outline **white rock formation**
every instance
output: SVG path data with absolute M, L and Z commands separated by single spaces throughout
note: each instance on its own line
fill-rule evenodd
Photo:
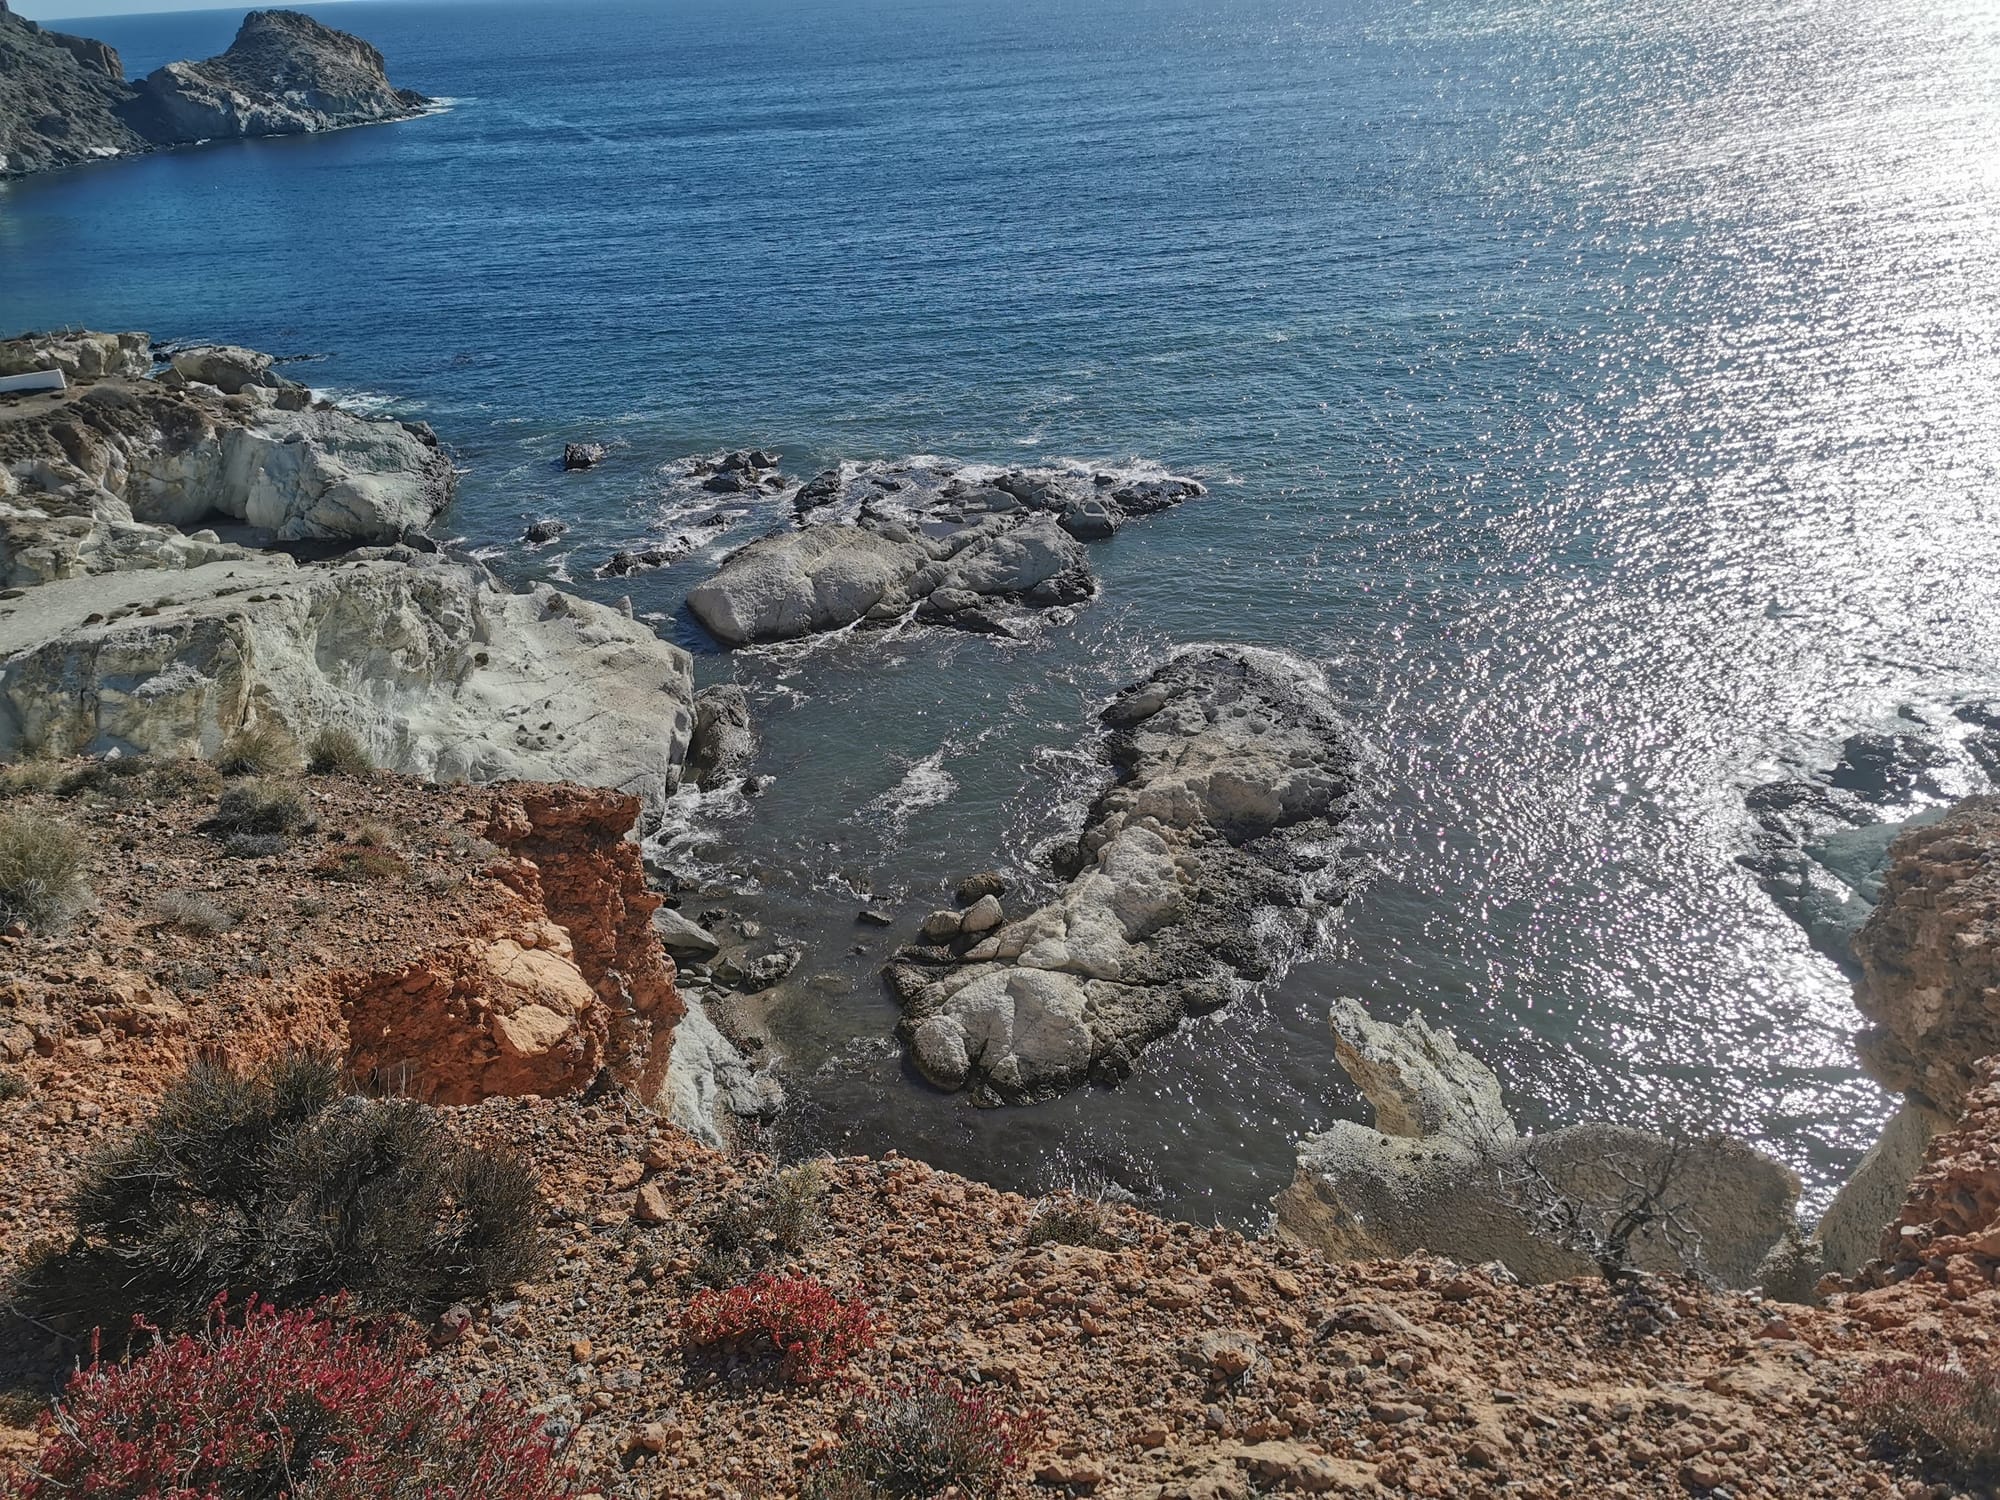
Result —
M 1626 1198 L 1632 1179 L 1648 1180 L 1676 1146 L 1664 1137 L 1625 1126 L 1590 1123 L 1522 1137 L 1501 1103 L 1499 1081 L 1485 1065 L 1458 1047 L 1451 1034 L 1417 1020 L 1401 1027 L 1375 1022 L 1357 1002 L 1343 999 L 1332 1008 L 1337 1058 L 1376 1110 L 1376 1129 L 1345 1120 L 1301 1142 L 1294 1181 L 1275 1198 L 1278 1233 L 1338 1259 L 1396 1258 L 1422 1250 L 1470 1263 L 1501 1262 L 1524 1281 L 1552 1281 L 1593 1274 L 1593 1261 L 1530 1218 L 1556 1193 L 1593 1222 Z M 1789 1169 L 1737 1139 L 1715 1136 L 1681 1144 L 1669 1198 L 1701 1235 L 1700 1269 L 1733 1286 L 1754 1285 L 1773 1246 L 1792 1230 L 1800 1183 Z M 1669 1274 L 1686 1270 L 1682 1248 L 1663 1235 L 1640 1234 L 1630 1246 L 1640 1268 Z
M 656 815 L 678 778 L 691 726 L 692 679 L 688 655 L 619 611 L 544 588 L 510 595 L 478 568 L 398 548 L 303 567 L 278 554 L 246 554 L 173 573 L 127 572 L 52 582 L 0 602 L 0 758 L 122 751 L 209 756 L 245 725 L 277 719 L 303 739 L 324 725 L 353 731 L 382 766 L 435 778 L 573 780 L 635 792 Z
M 1117 697 L 1101 716 L 1111 732 L 1104 748 L 1121 777 L 1093 806 L 1069 866 L 1069 883 L 1041 906 L 1008 923 L 991 896 L 964 913 L 938 912 L 925 922 L 922 942 L 902 950 L 886 972 L 905 1009 L 904 1032 L 921 1069 L 936 1083 L 1015 1103 L 1048 1096 L 1092 1078 L 1112 1082 L 1129 1072 L 1138 1053 L 1189 1016 L 1222 1006 L 1248 986 L 1280 974 L 1314 921 L 1344 894 L 1337 853 L 1363 748 L 1335 710 L 1322 676 L 1305 662 L 1261 647 L 1189 648 Z

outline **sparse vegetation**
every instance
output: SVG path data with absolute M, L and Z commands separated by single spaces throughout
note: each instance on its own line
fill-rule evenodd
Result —
M 681 1327 L 683 1345 L 692 1357 L 705 1360 L 732 1357 L 746 1362 L 754 1372 L 797 1383 L 815 1383 L 842 1372 L 856 1355 L 873 1345 L 873 1319 L 861 1302 L 841 1299 L 814 1277 L 778 1277 L 766 1274 L 734 1287 L 696 1291 L 684 1308 Z
M 1591 1260 L 1607 1283 L 1617 1287 L 1645 1279 L 1635 1255 L 1635 1245 L 1650 1240 L 1667 1247 L 1687 1275 L 1699 1278 L 1702 1259 L 1701 1234 L 1689 1217 L 1689 1205 L 1678 1195 L 1691 1142 L 1678 1138 L 1651 1163 L 1604 1162 L 1624 1185 L 1624 1191 L 1611 1201 L 1590 1202 L 1556 1182 L 1530 1149 L 1508 1166 L 1505 1179 L 1509 1192 L 1540 1235 Z
M 449 1497 L 453 1500 L 557 1500 L 574 1492 L 551 1439 L 514 1403 L 491 1393 L 466 1406 L 443 1384 L 413 1373 L 421 1350 L 408 1340 L 316 1314 L 252 1306 L 239 1324 L 229 1324 L 216 1309 L 200 1333 L 166 1340 L 131 1362 L 99 1361 L 72 1377 L 58 1412 L 44 1418 L 44 1449 L 27 1478 L 21 1500 L 194 1500 L 386 1500 Z
M 284 789 L 271 790 L 258 783 L 248 783 L 228 788 L 220 797 L 216 811 L 202 826 L 204 831 L 227 836 L 279 837 L 310 827 L 311 819 L 297 796 Z
M 510 1158 L 460 1145 L 436 1111 L 409 1099 L 373 1100 L 345 1094 L 337 1067 L 326 1058 L 296 1055 L 246 1077 L 218 1063 L 200 1063 L 165 1093 L 153 1117 L 134 1138 L 95 1160 L 69 1202 L 75 1237 L 69 1248 L 29 1264 L 18 1288 L 20 1302 L 39 1316 L 87 1319 L 117 1332 L 137 1313 L 167 1328 L 194 1326 L 215 1297 L 261 1295 L 287 1307 L 344 1292 L 359 1311 L 423 1310 L 491 1293 L 532 1273 L 539 1261 L 540 1198 L 528 1169 Z
M 265 720 L 241 730 L 227 741 L 217 759 L 217 769 L 225 776 L 268 776 L 296 772 L 300 767 L 300 756 L 295 741 L 282 724 L 274 720 Z
M 777 1170 L 737 1190 L 702 1225 L 703 1247 L 695 1272 L 695 1280 L 709 1286 L 729 1286 L 770 1268 L 809 1246 L 821 1231 L 828 1176 L 824 1162 L 812 1161 Z
M 1109 1207 L 1102 1199 L 1084 1197 L 1072 1191 L 1050 1195 L 1038 1200 L 1025 1231 L 1024 1244 L 1029 1247 L 1050 1243 L 1105 1249 L 1115 1248 L 1120 1242 L 1115 1220 Z
M 158 925 L 200 935 L 214 936 L 232 930 L 238 919 L 204 895 L 190 890 L 164 893 L 153 902 L 152 911 L 154 921 Z
M 984 1392 L 969 1390 L 937 1374 L 928 1372 L 909 1382 L 894 1382 L 881 1394 L 865 1400 L 856 1429 L 801 1485 L 801 1500 L 923 1500 L 952 1490 L 970 1500 L 989 1500 L 999 1494 L 1008 1474 L 1019 1466 L 1038 1426 L 1031 1418 L 1005 1410 Z
M 375 769 L 373 760 L 357 736 L 343 728 L 330 726 L 320 729 L 307 746 L 307 770 L 316 775 L 366 776 Z
M 20 1076 L 10 1071 L 0 1070 L 0 1102 L 9 1102 L 25 1096 L 28 1091 L 28 1084 Z
M 30 759 L 12 763 L 0 768 L 0 797 L 9 798 L 51 793 L 60 785 L 67 773 L 60 762 L 44 759 Z
M 1958 1363 L 1932 1357 L 1879 1364 L 1847 1387 L 1844 1400 L 1861 1429 L 1874 1439 L 1962 1484 L 1992 1485 L 2000 1481 L 2000 1355 L 1967 1354 Z
M 57 795 L 68 798 L 91 792 L 106 794 L 118 800 L 135 798 L 142 794 L 141 778 L 152 770 L 152 762 L 145 756 L 118 755 L 91 760 L 66 772 L 54 787 Z
M 408 867 L 400 857 L 381 848 L 356 844 L 331 848 L 315 865 L 315 873 L 326 879 L 355 883 L 396 878 L 408 874 Z
M 86 846 L 80 835 L 60 821 L 30 813 L 0 813 L 0 927 L 16 921 L 40 933 L 59 931 L 89 904 L 90 890 L 85 875 Z

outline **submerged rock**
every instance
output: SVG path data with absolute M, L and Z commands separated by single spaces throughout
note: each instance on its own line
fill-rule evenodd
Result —
M 1499 1262 L 1525 1281 L 1553 1281 L 1593 1273 L 1593 1262 L 1538 1217 L 1562 1199 L 1588 1218 L 1608 1217 L 1639 1181 L 1656 1180 L 1673 1161 L 1669 1197 L 1699 1236 L 1700 1268 L 1734 1286 L 1754 1285 L 1770 1251 L 1791 1228 L 1800 1185 L 1788 1168 L 1739 1141 L 1720 1136 L 1685 1143 L 1616 1124 L 1583 1124 L 1523 1137 L 1501 1102 L 1499 1081 L 1484 1064 L 1459 1048 L 1451 1034 L 1416 1019 L 1401 1027 L 1375 1022 L 1356 1001 L 1340 1000 L 1332 1007 L 1337 1059 L 1375 1109 L 1375 1128 L 1344 1121 L 1301 1142 L 1294 1180 L 1275 1200 L 1279 1234 L 1343 1260 L 1398 1258 L 1421 1250 L 1469 1263 Z M 1638 1267 L 1663 1274 L 1688 1270 L 1688 1246 L 1643 1233 L 1631 1242 Z
M 901 950 L 886 972 L 906 1012 L 901 1029 L 925 1075 L 946 1088 L 973 1087 L 982 1097 L 1020 1103 L 1058 1093 L 1092 1078 L 1113 1082 L 1130 1071 L 1138 1054 L 1189 1016 L 1215 1008 L 1283 969 L 1313 920 L 1346 894 L 1336 855 L 1362 752 L 1313 667 L 1281 653 L 1250 647 L 1187 649 L 1117 697 L 1101 716 L 1111 731 L 1104 750 L 1120 777 L 1092 807 L 1077 847 L 1074 877 L 1055 898 L 1023 917 L 982 931 L 994 908 L 938 913 L 924 925 L 926 942 Z

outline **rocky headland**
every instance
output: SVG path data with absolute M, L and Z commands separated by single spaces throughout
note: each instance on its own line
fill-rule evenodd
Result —
M 1104 755 L 1118 777 L 1096 801 L 1059 871 L 1069 882 L 1054 898 L 1012 921 L 989 890 L 962 911 L 939 910 L 925 921 L 922 941 L 900 952 L 887 974 L 905 1010 L 904 1031 L 918 1066 L 934 1082 L 1012 1103 L 1046 1097 L 1092 1079 L 1113 1083 L 1130 1072 L 1139 1053 L 1190 1016 L 1210 1011 L 1282 971 L 1309 925 L 1344 896 L 1340 825 L 1352 808 L 1366 751 L 1335 710 L 1323 678 L 1305 662 L 1267 649 L 1219 646 L 1186 649 L 1120 695 L 1103 711 Z
M 293 135 L 402 119 L 423 113 L 432 101 L 388 82 L 383 56 L 367 43 L 294 11 L 249 12 L 229 50 L 207 61 L 170 63 L 135 83 L 126 81 L 119 53 L 100 42 L 48 30 L 14 13 L 0 0 L 0 179 L 210 140 Z
M 453 464 L 427 427 L 352 415 L 273 373 L 268 357 L 222 346 L 178 350 L 159 372 L 146 336 L 85 334 L 0 342 L 0 371 L 62 369 L 65 390 L 0 397 L 0 650 L 0 757 L 120 753 L 215 756 L 234 736 L 261 728 L 303 741 L 329 727 L 355 734 L 379 765 L 445 779 L 573 779 L 632 792 L 655 814 L 678 782 L 693 725 L 690 659 L 622 611 L 546 588 L 514 594 L 476 564 L 437 556 L 422 531 L 452 495 Z M 300 541 L 349 551 L 323 561 L 300 561 L 279 546 Z

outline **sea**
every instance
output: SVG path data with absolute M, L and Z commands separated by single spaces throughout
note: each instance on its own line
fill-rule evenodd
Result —
M 1023 1190 L 1111 1182 L 1174 1214 L 1255 1227 L 1290 1174 L 1299 1136 L 1367 1110 L 1333 1061 L 1328 998 L 1448 1026 L 1495 1069 L 1525 1125 L 1596 1119 L 1747 1137 L 1790 1163 L 1821 1202 L 1892 1107 L 1856 1066 L 1850 978 L 1742 863 L 1757 837 L 1749 789 L 1831 766 L 1851 735 L 1964 736 L 1958 710 L 2000 694 L 2000 9 L 1983 0 L 625 0 L 306 7 L 382 48 L 394 79 L 441 101 L 420 120 L 298 139 L 194 148 L 0 186 L 0 326 L 113 328 L 263 347 L 327 393 L 434 425 L 465 471 L 439 532 L 516 584 L 543 577 L 634 610 L 694 653 L 699 680 L 745 685 L 762 735 L 762 795 L 680 799 L 661 851 L 704 887 L 687 904 L 747 916 L 801 959 L 767 1004 L 799 1139 L 843 1151 L 898 1151 Z M 995 866 L 1031 883 L 1100 782 L 1094 713 L 1179 643 L 1224 640 L 1275 645 L 1317 662 L 1378 758 L 1353 844 L 1366 878 L 1284 981 L 1184 1027 L 1123 1084 L 1027 1108 L 984 1109 L 927 1087 L 903 1061 L 879 965 L 959 876 Z M 783 502 L 743 505 L 705 531 L 688 460 L 744 445 L 780 451 L 787 474 L 908 455 L 1196 475 L 1210 493 L 1093 548 L 1102 596 L 1022 643 L 915 628 L 725 653 L 681 603 L 726 550 L 782 519 Z M 235 9 L 62 23 L 117 45 L 132 73 L 227 46 Z M 612 552 L 668 544 L 675 561 L 623 578 L 594 576 Z M 1912 804 L 1983 784 L 1963 756 Z M 566 441 L 607 443 L 601 467 L 562 473 Z M 529 521 L 569 522 L 556 546 L 521 545 Z

